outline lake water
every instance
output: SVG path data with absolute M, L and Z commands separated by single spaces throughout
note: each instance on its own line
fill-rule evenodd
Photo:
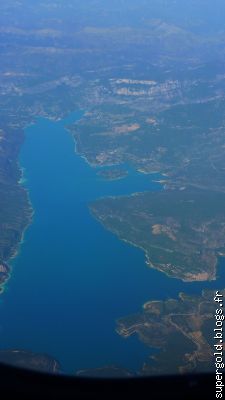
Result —
M 104 229 L 89 213 L 88 202 L 103 196 L 114 195 L 123 195 L 146 190 L 162 190 L 161 186 L 150 181 L 160 177 L 141 174 L 129 168 L 129 175 L 125 179 L 114 181 L 105 181 L 96 175 L 96 170 L 88 165 L 79 155 L 75 154 L 73 138 L 65 128 L 65 125 L 80 118 L 82 114 L 78 112 L 63 121 L 55 122 L 44 119 L 38 119 L 35 124 L 26 129 L 26 139 L 21 152 L 20 162 L 25 171 L 26 185 L 35 212 L 33 222 L 27 230 L 19 254 L 12 262 L 13 272 L 5 292 L 1 297 L 0 348 L 16 348 L 49 354 L 59 360 L 64 371 L 72 373 L 79 369 L 92 368 L 113 364 L 133 370 L 139 369 L 151 351 L 134 337 L 124 340 L 115 331 L 117 318 L 138 312 L 144 302 L 153 299 L 165 299 L 169 297 L 177 297 L 179 292 L 198 293 L 204 288 L 222 288 L 225 283 L 225 268 L 220 267 L 220 278 L 218 282 L 204 283 L 184 283 L 178 280 L 168 278 L 161 273 L 148 268 L 142 251 L 118 240 L 114 235 Z

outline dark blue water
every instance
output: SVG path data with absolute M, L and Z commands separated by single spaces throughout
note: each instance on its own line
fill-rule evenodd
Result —
M 35 213 L 32 225 L 27 229 L 20 253 L 13 261 L 13 273 L 1 301 L 0 348 L 18 348 L 47 353 L 58 359 L 65 371 L 72 373 L 78 369 L 93 368 L 110 364 L 114 364 L 136 370 L 140 368 L 150 351 L 135 336 L 126 340 L 115 333 L 116 320 L 120 317 L 137 312 L 146 301 L 153 299 L 165 299 L 169 297 L 177 297 L 179 292 L 200 293 L 201 289 L 207 287 L 223 288 L 225 281 L 225 268 L 220 268 L 220 282 L 187 284 L 177 280 L 168 278 L 161 273 L 148 268 L 142 251 L 118 240 L 114 235 L 104 229 L 89 213 L 88 202 L 102 196 L 111 195 L 122 195 L 145 190 L 161 190 L 160 184 L 151 182 L 150 177 L 131 170 L 127 178 L 116 181 L 105 181 L 96 176 L 96 171 L 74 152 L 74 142 L 69 133 L 64 129 L 64 125 L 80 117 L 80 112 L 62 122 L 52 122 L 48 120 L 40 119 L 32 126 L 27 129 L 26 141 L 22 149 L 20 162 L 25 169 L 26 184 Z

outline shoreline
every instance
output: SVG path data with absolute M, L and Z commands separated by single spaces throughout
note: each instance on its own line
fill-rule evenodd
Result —
M 13 271 L 13 267 L 12 263 L 15 258 L 19 256 L 21 249 L 22 246 L 25 242 L 25 237 L 26 231 L 30 226 L 32 224 L 34 212 L 34 210 L 31 215 L 32 215 L 30 220 L 26 225 L 22 232 L 21 233 L 21 237 L 17 244 L 15 245 L 12 253 L 10 257 L 7 259 L 3 261 L 8 267 L 9 269 L 8 274 L 5 280 L 1 283 L 0 284 L 0 295 L 4 293 L 6 289 L 7 284 L 11 278 L 12 276 Z
M 18 166 L 20 173 L 20 177 L 17 182 L 18 185 L 25 191 L 27 199 L 27 204 L 26 213 L 28 217 L 28 220 L 25 226 L 21 232 L 20 238 L 17 243 L 16 243 L 12 245 L 11 254 L 7 259 L 3 260 L 3 264 L 4 262 L 8 267 L 8 273 L 5 280 L 1 283 L 0 284 L 0 295 L 2 295 L 7 289 L 7 285 L 10 280 L 12 276 L 13 270 L 13 266 L 12 264 L 14 259 L 20 254 L 21 248 L 25 241 L 25 235 L 28 228 L 29 228 L 33 221 L 33 219 L 35 212 L 32 205 L 28 188 L 25 186 L 26 180 L 24 176 L 25 174 L 25 168 L 21 166 L 18 161 Z M 28 127 L 31 125 L 29 123 Z
M 90 212 L 93 216 L 103 227 L 105 229 L 109 232 L 110 232 L 114 235 L 121 241 L 141 250 L 144 254 L 145 260 L 145 264 L 149 267 L 147 268 L 152 269 L 161 273 L 166 276 L 170 279 L 176 279 L 181 281 L 184 283 L 192 283 L 190 284 L 199 283 L 206 283 L 215 282 L 217 279 L 217 270 L 219 262 L 217 256 L 217 262 L 214 269 L 214 274 L 212 279 L 203 280 L 195 279 L 190 280 L 192 279 L 178 277 L 171 275 L 167 272 L 160 268 L 154 266 L 154 265 L 151 261 L 148 252 L 143 247 L 126 239 L 122 238 L 120 234 L 119 233 L 108 228 L 102 221 L 102 219 L 96 217 L 95 213 L 92 210 L 89 206 Z M 110 198 L 114 198 L 118 196 L 116 196 L 107 196 Z M 118 197 L 122 197 L 124 196 L 120 196 Z
M 21 237 L 19 242 L 18 243 L 17 247 L 12 255 L 9 259 L 9 260 L 13 260 L 15 258 L 19 255 L 21 245 L 23 245 L 26 231 L 32 223 L 35 212 L 34 208 L 33 208 L 30 196 L 29 190 L 26 186 L 25 184 L 27 181 L 24 175 L 26 170 L 24 167 L 20 166 L 21 177 L 18 182 L 19 186 L 23 188 L 26 194 L 27 198 L 28 206 L 27 211 L 29 214 L 28 221 L 23 230 L 21 233 Z
M 8 269 L 8 272 L 6 277 L 0 285 L 0 296 L 6 291 L 8 282 L 9 282 L 12 276 L 13 270 L 13 262 L 19 255 L 21 251 L 22 246 L 25 242 L 25 235 L 27 230 L 33 222 L 33 218 L 35 214 L 35 211 L 32 204 L 28 187 L 26 186 L 27 182 L 25 175 L 26 169 L 21 164 L 20 166 L 19 155 L 17 160 L 18 166 L 20 176 L 17 183 L 25 192 L 27 197 L 27 205 L 26 212 L 28 216 L 28 221 L 21 233 L 19 241 L 15 244 L 12 245 L 12 252 L 9 258 L 3 260 L 3 263 L 7 265 Z M 23 130 L 25 137 L 26 141 L 26 131 L 29 127 L 33 126 L 38 118 L 44 118 L 56 122 L 63 122 L 66 117 L 56 118 L 57 117 L 39 116 L 36 115 L 35 118 L 24 127 L 23 126 Z M 22 144 L 20 148 L 21 149 L 23 144 Z M 20 156 L 20 151 L 19 154 Z
M 95 170 L 104 168 L 117 167 L 123 166 L 126 163 L 123 161 L 111 162 L 100 164 L 93 162 L 89 161 L 87 157 L 84 153 L 81 153 L 78 149 L 78 142 L 76 138 L 72 129 L 68 127 L 63 128 L 68 131 L 72 137 L 72 138 L 74 142 L 74 150 L 75 154 L 79 156 L 80 158 L 84 159 L 85 163 L 91 168 L 94 168 Z M 129 168 L 134 168 L 135 172 L 145 175 L 159 175 L 168 177 L 170 175 L 168 175 L 164 173 L 159 170 L 153 171 L 148 172 L 141 168 L 133 164 L 128 163 Z M 159 179 L 159 181 L 153 181 L 153 182 L 162 184 Z M 164 183 L 168 182 L 167 181 L 166 179 Z

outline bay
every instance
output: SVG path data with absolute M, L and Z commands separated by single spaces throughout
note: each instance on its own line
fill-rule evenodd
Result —
M 26 130 L 26 139 L 21 152 L 20 163 L 24 170 L 25 185 L 28 190 L 34 213 L 33 222 L 27 230 L 18 255 L 12 262 L 13 272 L 0 303 L 1 320 L 0 325 L 0 349 L 16 348 L 49 354 L 59 360 L 64 371 L 71 374 L 80 369 L 95 368 L 113 364 L 133 370 L 138 370 L 151 351 L 135 337 L 125 340 L 115 332 L 116 319 L 140 311 L 142 304 L 152 299 L 177 298 L 180 291 L 192 294 L 199 294 L 203 288 L 223 288 L 225 281 L 225 269 L 222 265 L 219 270 L 219 282 L 185 283 L 148 268 L 142 251 L 118 240 L 114 235 L 104 229 L 91 215 L 88 208 L 88 203 L 102 196 L 118 196 L 146 190 L 162 190 L 161 185 L 152 181 L 161 178 L 157 174 L 152 176 L 139 173 L 127 166 L 129 174 L 126 178 L 114 181 L 103 180 L 96 173 L 96 169 L 89 166 L 74 150 L 75 145 L 72 137 L 64 126 L 81 118 L 83 112 L 77 112 L 62 121 L 52 121 L 40 118 Z

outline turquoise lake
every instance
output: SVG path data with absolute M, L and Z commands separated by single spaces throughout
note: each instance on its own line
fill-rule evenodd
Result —
M 113 364 L 133 370 L 138 370 L 152 351 L 139 342 L 137 336 L 125 340 L 115 332 L 116 319 L 140 311 L 144 302 L 153 299 L 177 298 L 179 292 L 200 293 L 203 288 L 222 288 L 225 284 L 225 268 L 221 261 L 218 281 L 207 283 L 184 283 L 178 280 L 169 278 L 161 273 L 148 268 L 142 251 L 118 240 L 114 235 L 104 229 L 91 215 L 88 208 L 88 203 L 102 196 L 123 195 L 146 190 L 163 190 L 159 184 L 151 181 L 158 177 L 137 173 L 129 167 L 129 175 L 125 179 L 114 181 L 106 181 L 97 176 L 95 168 L 91 168 L 74 150 L 75 146 L 73 139 L 69 132 L 65 129 L 65 125 L 81 117 L 82 113 L 78 112 L 63 121 L 55 122 L 40 118 L 26 130 L 26 139 L 21 151 L 20 164 L 25 170 L 25 185 L 28 190 L 34 211 L 33 222 L 27 230 L 18 255 L 12 262 L 13 271 L 5 292 L 1 297 L 0 310 L 0 349 L 16 348 L 49 354 L 57 359 L 66 373 L 74 373 L 78 369 L 93 368 Z

